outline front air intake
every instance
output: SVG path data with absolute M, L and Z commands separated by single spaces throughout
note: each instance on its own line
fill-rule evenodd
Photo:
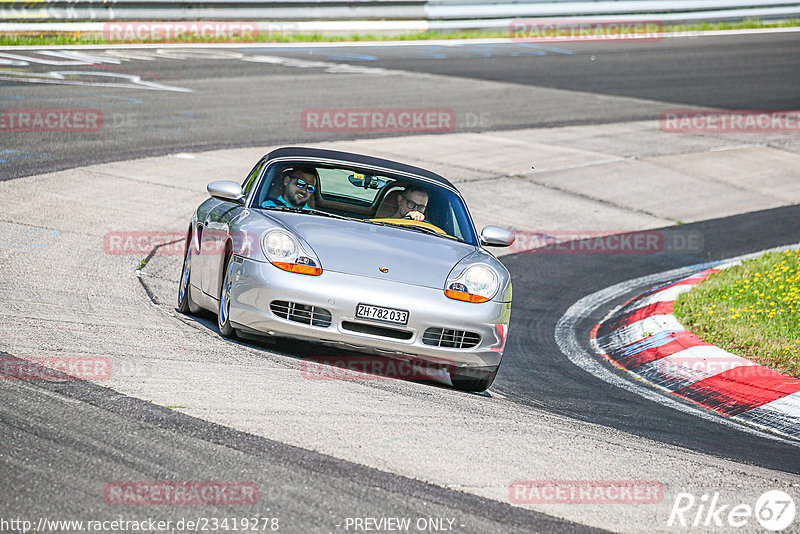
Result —
M 424 333 L 422 339 L 423 344 L 449 348 L 471 348 L 477 346 L 481 339 L 480 335 L 476 333 L 452 329 L 438 328 L 429 328 Z
M 411 339 L 413 333 L 409 331 L 390 328 L 369 324 L 353 322 L 354 321 L 342 321 L 341 325 L 343 329 L 349 330 L 355 332 L 395 339 L 406 340 Z
M 328 310 L 318 307 L 286 301 L 273 301 L 270 305 L 270 309 L 272 313 L 281 318 L 296 322 L 319 327 L 326 327 L 330 326 L 332 319 L 332 315 Z

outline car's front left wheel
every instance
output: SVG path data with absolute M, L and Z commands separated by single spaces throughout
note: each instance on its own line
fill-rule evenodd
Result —
M 187 244 L 183 262 L 183 266 L 179 283 L 178 306 L 178 311 L 183 314 L 190 315 L 198 314 L 201 310 L 199 306 L 195 304 L 191 297 L 190 286 L 192 244 L 190 238 Z
M 234 262 L 229 257 L 225 265 L 225 276 L 220 290 L 218 316 L 218 325 L 221 336 L 232 338 L 236 338 L 236 329 L 230 324 L 230 309 L 232 290 Z

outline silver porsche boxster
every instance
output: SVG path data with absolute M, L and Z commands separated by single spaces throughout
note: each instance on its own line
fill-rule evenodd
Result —
M 483 247 L 512 245 L 515 236 L 503 228 L 486 226 L 478 236 L 462 196 L 450 182 L 431 171 L 387 160 L 343 152 L 304 148 L 281 148 L 264 155 L 241 184 L 230 181 L 211 182 L 207 188 L 211 196 L 193 214 L 186 238 L 186 250 L 179 287 L 179 311 L 188 315 L 206 309 L 217 314 L 220 334 L 233 338 L 237 333 L 291 338 L 338 346 L 379 357 L 441 366 L 453 387 L 469 391 L 483 391 L 492 384 L 500 364 L 508 331 L 512 291 L 509 271 Z

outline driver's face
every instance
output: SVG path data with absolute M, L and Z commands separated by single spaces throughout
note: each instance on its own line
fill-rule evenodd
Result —
M 307 186 L 311 186 L 316 187 L 316 177 L 311 174 L 305 173 L 301 171 L 295 171 L 284 179 L 285 187 L 284 198 L 290 204 L 296 207 L 303 207 L 312 194 L 307 190 Z M 301 188 L 299 185 L 298 180 L 303 184 Z
M 423 191 L 416 191 L 416 190 L 409 193 L 404 193 L 399 203 L 400 218 L 405 217 L 410 211 L 419 211 L 424 213 L 424 208 L 421 209 L 417 208 L 413 210 L 409 207 L 408 201 L 409 201 L 418 206 L 426 206 L 428 201 L 428 194 Z

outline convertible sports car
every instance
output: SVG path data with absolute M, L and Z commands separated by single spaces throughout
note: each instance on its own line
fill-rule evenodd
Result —
M 502 228 L 487 225 L 478 236 L 461 195 L 451 183 L 431 171 L 387 160 L 342 152 L 304 148 L 280 148 L 261 158 L 242 184 L 228 181 L 211 182 L 207 188 L 212 197 L 197 207 L 188 230 L 182 274 L 179 285 L 179 311 L 189 314 L 205 309 L 217 314 L 220 333 L 229 338 L 241 332 L 263 336 L 287 337 L 333 345 L 378 356 L 438 366 L 456 389 L 482 392 L 494 381 L 503 353 L 510 314 L 512 289 L 509 271 L 483 246 L 510 246 L 514 234 Z

